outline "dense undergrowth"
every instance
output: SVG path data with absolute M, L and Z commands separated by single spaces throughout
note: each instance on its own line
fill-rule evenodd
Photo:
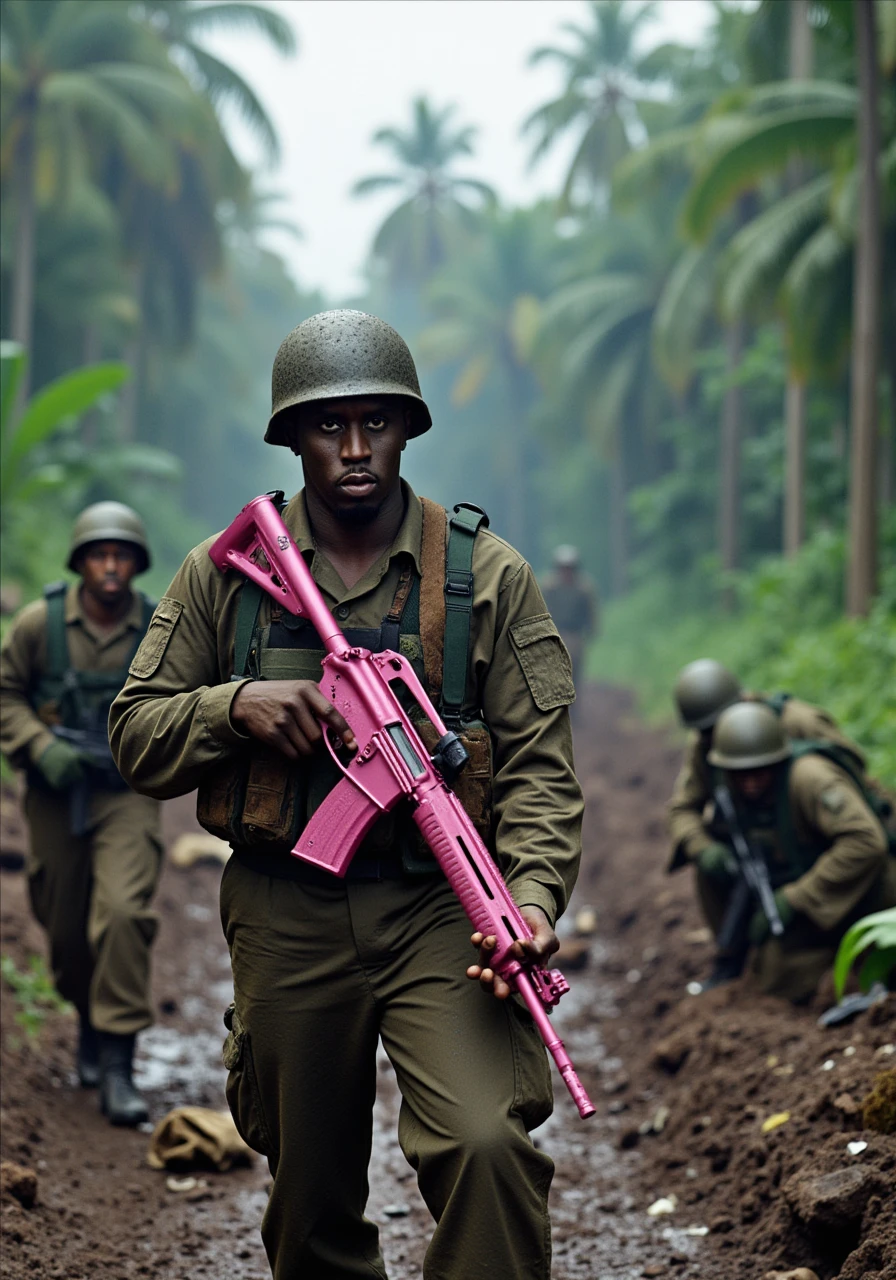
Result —
M 709 573 L 703 582 L 652 581 L 605 608 L 602 634 L 589 655 L 590 676 L 636 689 L 641 711 L 655 723 L 674 719 L 671 693 L 676 673 L 686 663 L 698 657 L 714 657 L 728 665 L 751 690 L 770 692 L 781 690 L 827 708 L 868 753 L 870 771 L 888 785 L 896 785 L 896 522 L 891 515 L 883 537 L 881 591 L 867 620 L 841 617 L 844 549 L 843 538 L 827 532 L 818 535 L 791 562 L 777 556 L 731 582 L 735 605 L 729 613 L 698 603 L 718 598 L 718 579 Z

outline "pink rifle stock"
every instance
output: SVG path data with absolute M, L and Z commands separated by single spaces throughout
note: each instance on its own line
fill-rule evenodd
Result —
M 491 966 L 523 999 L 583 1118 L 595 1111 L 547 1014 L 569 988 L 561 972 L 518 960 L 512 949 L 533 936 L 468 815 L 444 781 L 391 685 L 404 686 L 443 738 L 448 733 L 409 662 L 401 654 L 350 648 L 324 601 L 303 556 L 291 538 L 269 496 L 252 500 L 212 545 L 209 555 L 219 569 L 236 568 L 294 614 L 310 619 L 326 649 L 320 689 L 343 716 L 354 734 L 359 748 L 347 765 L 341 760 L 325 728 L 324 741 L 344 776 L 312 816 L 293 850 L 293 855 L 342 877 L 359 845 L 378 817 L 407 798 L 416 823 L 476 931 L 497 938 Z M 267 562 L 267 569 L 257 561 L 259 551 Z

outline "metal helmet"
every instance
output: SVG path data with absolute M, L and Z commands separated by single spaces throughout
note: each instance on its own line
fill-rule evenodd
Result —
M 564 544 L 555 548 L 553 555 L 553 560 L 556 567 L 561 568 L 574 568 L 578 566 L 580 562 L 580 558 L 578 550 L 575 546 L 568 544 Z
M 419 436 L 431 427 L 432 419 L 421 393 L 415 365 L 408 346 L 394 329 L 379 318 L 352 309 L 339 309 L 316 314 L 297 326 L 284 340 L 275 357 L 272 374 L 272 411 L 265 437 L 267 443 L 286 445 L 282 415 L 284 411 L 299 405 L 319 400 L 362 395 L 397 395 L 409 400 L 412 411 L 409 437 Z
M 77 553 L 87 545 L 94 542 L 112 540 L 131 544 L 137 551 L 138 573 L 142 573 L 149 567 L 151 562 L 146 531 L 141 519 L 133 509 L 117 501 L 102 501 L 89 506 L 80 513 L 73 526 L 67 568 L 74 570 Z
M 681 719 L 686 726 L 700 730 L 711 728 L 724 710 L 742 698 L 741 684 L 735 676 L 717 661 L 704 658 L 692 662 L 683 668 L 676 679 L 674 695 Z
M 727 708 L 719 718 L 713 732 L 713 742 L 707 758 L 710 764 L 728 770 L 746 770 L 766 767 L 783 761 L 791 755 L 792 748 L 782 727 L 780 717 L 767 705 L 755 702 L 740 702 Z

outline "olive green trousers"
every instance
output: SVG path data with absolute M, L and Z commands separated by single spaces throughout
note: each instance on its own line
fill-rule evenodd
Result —
M 320 872 L 318 884 L 262 876 L 232 857 L 221 881 L 221 912 L 233 967 L 235 1008 L 225 1051 L 228 1102 L 245 1141 L 268 1157 L 274 1183 L 261 1230 L 275 1280 L 342 1280 L 386 1276 L 375 1225 L 365 1218 L 379 1037 L 394 1067 L 402 1097 L 397 1137 L 437 1225 L 423 1263 L 425 1280 L 549 1280 L 550 1234 L 547 1200 L 554 1165 L 527 1137 L 552 1111 L 551 1081 L 546 1052 L 527 1012 L 512 1001 L 498 1002 L 464 975 L 473 959 L 469 924 L 444 878 L 341 882 Z
M 149 909 L 161 867 L 162 846 L 159 803 L 129 791 L 96 793 L 90 798 L 89 829 L 81 838 L 70 835 L 68 793 L 31 789 L 26 792 L 24 808 L 30 831 L 30 847 L 26 863 L 32 910 L 48 935 L 52 970 L 57 989 L 98 1031 L 121 1035 L 135 1033 L 153 1023 L 150 995 L 150 950 L 157 928 L 157 916 Z

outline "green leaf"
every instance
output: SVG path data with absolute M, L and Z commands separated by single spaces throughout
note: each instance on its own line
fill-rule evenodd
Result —
M 29 403 L 11 439 L 3 461 L 5 466 L 14 467 L 37 445 L 47 438 L 53 431 L 72 424 L 102 396 L 117 388 L 130 377 L 131 371 L 128 365 L 117 362 L 108 362 L 84 368 L 62 376 L 41 390 Z
M 867 958 L 863 967 L 860 985 L 866 990 L 865 979 L 868 974 L 873 974 L 868 985 L 890 971 L 896 953 L 896 907 L 865 916 L 848 929 L 841 942 L 836 955 L 833 972 L 835 993 L 838 999 L 842 998 L 848 976 L 858 956 L 870 946 L 876 946 L 875 954 Z M 875 955 L 889 957 L 885 960 L 877 961 Z
M 855 134 L 855 115 L 848 107 L 804 107 L 761 118 L 744 130 L 736 141 L 715 155 L 699 172 L 687 196 L 683 213 L 683 225 L 687 233 L 696 239 L 703 240 L 709 235 L 717 220 L 742 193 L 753 188 L 761 178 L 782 168 L 793 156 L 829 159 L 836 146 Z

